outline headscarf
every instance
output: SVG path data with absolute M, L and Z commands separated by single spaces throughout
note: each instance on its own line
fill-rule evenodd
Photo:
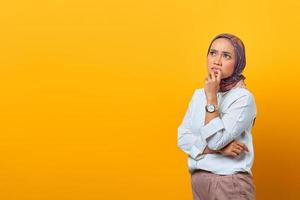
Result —
M 227 33 L 224 33 L 217 35 L 211 42 L 208 49 L 207 55 L 208 55 L 212 44 L 216 39 L 221 38 L 225 38 L 229 40 L 233 46 L 235 51 L 236 58 L 235 63 L 233 74 L 231 76 L 224 79 L 221 79 L 219 92 L 225 92 L 233 88 L 238 82 L 242 81 L 247 78 L 246 77 L 242 75 L 242 73 L 244 69 L 246 64 L 245 49 L 243 42 L 236 36 L 232 34 Z

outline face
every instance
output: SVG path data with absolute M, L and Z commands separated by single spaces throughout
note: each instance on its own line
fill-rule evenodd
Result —
M 236 54 L 235 56 L 234 48 L 228 39 L 224 38 L 217 38 L 212 44 L 210 48 L 209 53 L 207 57 L 207 68 L 209 73 L 212 72 L 216 73 L 218 71 L 215 69 L 220 69 L 222 74 L 221 79 L 223 79 L 229 77 L 233 74 L 235 62 Z

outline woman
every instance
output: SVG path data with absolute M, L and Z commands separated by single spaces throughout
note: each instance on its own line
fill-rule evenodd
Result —
M 255 121 L 257 111 L 254 96 L 246 87 L 242 73 L 246 64 L 244 44 L 239 38 L 231 34 L 224 33 L 216 36 L 212 41 L 208 49 L 207 58 L 207 63 L 208 75 L 205 80 L 204 88 L 196 89 L 189 104 L 188 109 L 181 124 L 178 128 L 178 147 L 188 155 L 188 165 L 191 176 L 191 182 L 194 200 L 232 200 L 255 199 L 255 187 L 252 176 L 251 168 L 253 164 L 254 155 L 251 131 Z

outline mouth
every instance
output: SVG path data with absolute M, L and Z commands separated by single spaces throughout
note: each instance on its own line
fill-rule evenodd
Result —
M 220 68 L 215 67 L 211 67 L 212 70 L 218 70 Z
M 219 72 L 218 71 L 219 69 L 220 71 L 220 69 L 213 67 L 210 69 L 215 73 Z

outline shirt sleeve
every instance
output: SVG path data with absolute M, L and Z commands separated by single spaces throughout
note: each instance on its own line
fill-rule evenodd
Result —
M 192 118 L 195 102 L 195 100 L 196 90 L 190 102 L 189 103 L 188 108 L 186 112 L 182 122 L 178 128 L 178 134 L 177 143 L 178 147 L 191 157 L 196 160 L 202 159 L 204 155 L 203 152 L 207 144 L 206 140 L 201 136 L 199 128 L 198 130 L 193 128 L 192 125 Z
M 250 94 L 240 97 L 231 104 L 229 108 L 225 110 L 222 117 L 217 117 L 211 120 L 211 121 L 201 128 L 202 137 L 206 140 L 208 148 L 215 150 L 219 150 L 228 144 L 242 134 L 246 129 L 251 128 L 255 119 L 256 113 L 256 107 L 254 97 Z

